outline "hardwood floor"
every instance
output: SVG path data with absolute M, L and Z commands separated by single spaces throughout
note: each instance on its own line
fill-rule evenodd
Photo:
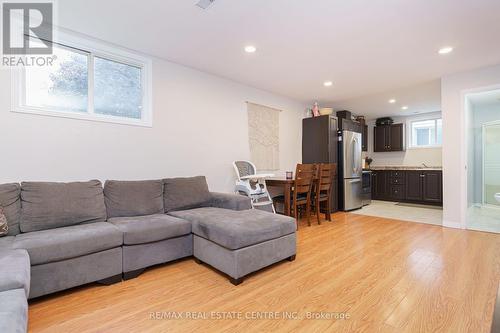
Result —
M 293 262 L 285 261 L 250 276 L 240 286 L 233 286 L 225 277 L 204 265 L 198 265 L 190 258 L 150 269 L 137 278 L 110 286 L 90 285 L 32 301 L 29 310 L 29 328 L 31 332 L 188 332 L 204 331 L 223 332 L 331 331 L 336 332 L 489 332 L 500 278 L 500 235 L 478 232 L 448 229 L 437 226 L 340 213 L 333 216 L 334 221 L 308 227 L 304 220 L 299 230 L 297 259 Z M 310 319 L 307 317 L 323 315 L 323 319 Z M 176 319 L 167 319 L 168 315 L 181 317 Z M 342 314 L 348 318 L 334 319 Z M 260 315 L 268 319 L 254 319 Z

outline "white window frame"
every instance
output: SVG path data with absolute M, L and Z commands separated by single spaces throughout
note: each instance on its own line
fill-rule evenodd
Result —
M 57 117 L 69 118 L 92 121 L 104 122 L 138 126 L 151 127 L 153 123 L 152 100 L 152 60 L 148 57 L 135 53 L 129 51 L 122 48 L 71 33 L 58 31 L 54 38 L 54 43 L 60 44 L 64 47 L 75 49 L 75 52 L 82 51 L 89 54 L 88 61 L 88 103 L 87 112 L 62 111 L 48 108 L 44 108 L 26 105 L 25 100 L 26 88 L 25 79 L 26 77 L 24 68 L 16 68 L 11 70 L 12 96 L 11 112 L 15 112 Z M 141 117 L 140 119 L 98 114 L 94 112 L 93 89 L 94 91 L 94 57 L 98 57 L 124 64 L 141 68 L 141 82 L 142 94 Z
M 435 116 L 431 117 L 421 117 L 410 120 L 408 124 L 408 129 L 407 131 L 408 135 L 409 149 L 417 149 L 436 148 L 440 148 L 442 147 L 442 143 L 438 144 L 426 145 L 416 145 L 413 141 L 413 124 L 416 123 L 426 121 L 434 121 L 435 123 L 436 128 L 435 135 L 436 143 L 437 141 L 437 122 L 438 120 L 442 120 L 442 116 Z

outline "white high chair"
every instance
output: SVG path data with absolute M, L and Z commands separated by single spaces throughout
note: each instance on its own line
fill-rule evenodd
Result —
M 234 161 L 233 164 L 237 177 L 235 191 L 236 193 L 248 196 L 251 200 L 252 207 L 263 210 L 275 212 L 275 210 L 272 199 L 267 189 L 265 178 L 273 177 L 273 174 L 258 174 L 255 165 L 249 161 Z

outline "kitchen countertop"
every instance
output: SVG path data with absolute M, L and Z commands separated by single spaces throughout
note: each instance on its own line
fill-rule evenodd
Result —
M 380 170 L 428 170 L 430 171 L 435 170 L 442 170 L 442 167 L 432 166 L 428 167 L 418 166 L 371 166 L 369 170 L 375 170 L 373 171 Z

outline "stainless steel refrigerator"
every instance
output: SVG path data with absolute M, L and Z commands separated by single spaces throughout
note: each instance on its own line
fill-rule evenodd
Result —
M 362 137 L 361 133 L 355 132 L 348 130 L 341 130 L 341 138 L 339 141 L 339 155 L 340 159 L 339 163 L 341 166 L 339 171 L 340 208 L 345 211 L 349 211 L 361 208 L 362 206 Z

